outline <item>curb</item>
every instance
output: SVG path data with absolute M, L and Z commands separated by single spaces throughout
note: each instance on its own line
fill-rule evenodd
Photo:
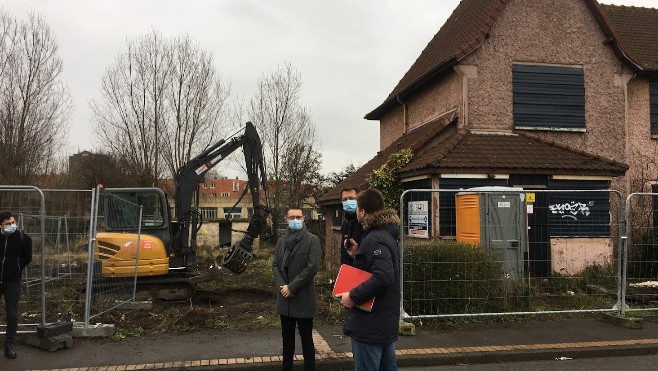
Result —
M 638 356 L 658 354 L 658 343 L 644 344 L 636 342 L 627 346 L 596 346 L 580 348 L 541 348 L 542 344 L 531 345 L 535 349 L 527 350 L 516 350 L 468 351 L 459 352 L 457 347 L 452 349 L 456 352 L 446 353 L 418 354 L 406 354 L 398 355 L 397 360 L 398 367 L 423 367 L 457 365 L 503 363 L 540 360 L 555 360 L 561 357 L 577 359 L 625 356 Z M 76 371 L 109 370 L 115 371 L 153 369 L 168 371 L 177 370 L 198 370 L 202 371 L 219 370 L 223 371 L 242 370 L 277 371 L 281 368 L 280 357 L 256 357 L 234 359 L 225 363 L 216 364 L 208 360 L 116 366 L 75 368 Z M 350 354 L 338 353 L 332 356 L 320 357 L 316 360 L 316 371 L 354 370 L 354 364 Z M 301 356 L 296 356 L 296 365 L 302 366 Z M 72 369 L 58 369 L 71 371 Z M 556 344 L 544 344 L 550 346 Z

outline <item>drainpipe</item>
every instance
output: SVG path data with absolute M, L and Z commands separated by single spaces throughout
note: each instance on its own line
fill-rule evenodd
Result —
M 407 109 L 407 105 L 401 100 L 399 95 L 397 95 L 396 98 L 397 102 L 401 104 L 403 107 L 403 123 L 404 127 L 403 131 L 403 135 L 407 133 L 408 131 Z

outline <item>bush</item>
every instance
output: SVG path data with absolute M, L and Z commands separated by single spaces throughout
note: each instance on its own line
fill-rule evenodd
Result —
M 529 287 L 520 280 L 509 279 L 500 258 L 489 249 L 484 249 L 478 246 L 450 241 L 405 246 L 404 257 L 403 297 L 405 311 L 411 315 L 423 315 L 500 312 L 514 310 L 526 310 L 528 306 Z

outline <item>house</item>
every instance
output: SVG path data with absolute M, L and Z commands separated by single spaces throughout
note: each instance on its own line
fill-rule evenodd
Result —
M 253 204 L 250 192 L 244 193 L 249 181 L 240 179 L 231 179 L 220 177 L 216 172 L 209 172 L 206 176 L 204 182 L 199 184 L 198 190 L 199 194 L 199 207 L 203 220 L 222 219 L 226 218 L 235 219 L 245 219 L 250 218 L 253 214 Z M 173 211 L 174 205 L 173 197 L 175 190 L 175 183 L 174 179 L 165 179 L 160 181 L 160 188 L 164 190 L 168 197 L 171 206 Z M 310 207 L 303 207 L 302 210 L 307 220 L 318 219 L 318 214 L 316 210 Z M 261 197 L 265 197 L 262 192 Z
M 598 4 L 597 0 L 462 0 L 384 101 L 364 117 L 380 122 L 380 150 L 375 157 L 319 200 L 327 211 L 327 252 L 333 254 L 340 238 L 340 191 L 345 184 L 365 185 L 366 176 L 385 162 L 391 154 L 405 148 L 411 148 L 415 158 L 398 172 L 407 189 L 463 189 L 482 186 L 519 187 L 525 189 L 617 189 L 624 196 L 636 191 L 650 191 L 658 186 L 658 174 L 655 159 L 658 147 L 658 9 Z M 431 200 L 437 207 L 431 238 L 455 238 L 454 196 Z M 555 241 L 530 233 L 531 255 L 542 256 L 555 248 Z M 615 205 L 600 199 L 599 216 L 616 215 Z M 538 196 L 535 206 L 547 206 L 548 198 Z M 548 266 L 536 267 L 536 275 L 547 274 Z M 594 231 L 608 237 L 616 231 Z M 335 261 L 337 257 L 327 256 L 325 261 Z

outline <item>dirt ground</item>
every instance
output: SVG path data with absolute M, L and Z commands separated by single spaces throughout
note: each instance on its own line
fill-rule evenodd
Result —
M 279 326 L 279 317 L 274 312 L 276 296 L 271 271 L 271 257 L 274 250 L 270 247 L 255 249 L 255 256 L 243 274 L 237 275 L 226 269 L 221 270 L 219 279 L 198 284 L 196 295 L 187 302 L 153 302 L 151 309 L 114 310 L 101 316 L 98 320 L 103 323 L 113 323 L 117 329 L 115 340 L 133 336 L 147 336 L 154 333 L 167 332 L 184 332 L 208 329 L 249 330 L 260 328 L 275 328 Z M 330 295 L 331 285 L 329 279 L 332 273 L 320 271 L 316 277 L 318 296 L 319 315 L 316 319 L 317 324 L 331 324 L 342 323 L 345 312 Z M 199 258 L 198 267 L 209 267 L 213 261 L 212 257 Z

